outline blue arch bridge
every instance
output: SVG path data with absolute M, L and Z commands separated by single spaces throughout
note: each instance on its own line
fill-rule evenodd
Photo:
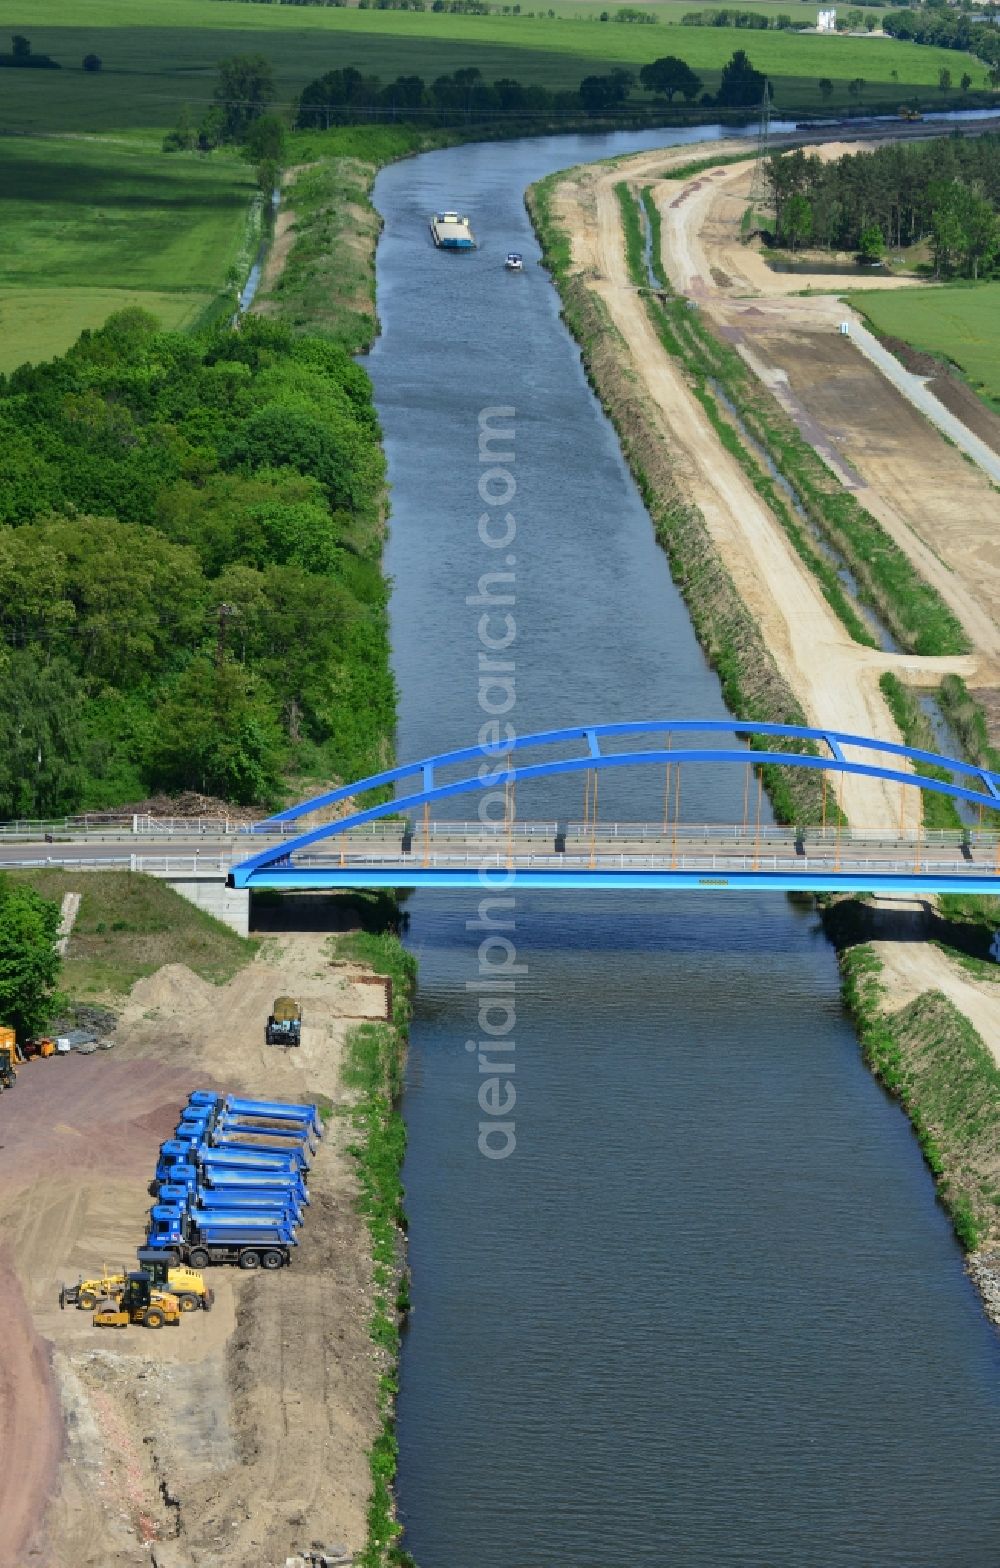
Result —
M 259 823 L 251 830 L 266 846 L 233 867 L 228 884 L 240 889 L 461 888 L 518 884 L 525 887 L 880 892 L 1000 892 L 1000 775 L 947 756 L 837 731 L 730 720 L 651 721 L 575 727 L 519 736 L 501 747 L 474 745 L 396 767 L 317 796 Z M 823 778 L 821 823 L 809 828 L 777 826 L 762 821 L 761 765 L 818 770 Z M 611 769 L 660 769 L 664 807 L 656 822 L 605 821 L 599 813 L 600 784 Z M 693 821 L 681 779 L 694 765 L 743 769 L 743 808 L 740 822 L 710 824 Z M 840 783 L 848 774 L 868 777 L 899 790 L 899 820 L 862 829 L 847 826 L 838 805 Z M 577 820 L 542 821 L 519 818 L 516 809 L 518 786 L 574 773 L 582 783 L 582 807 Z M 944 795 L 961 807 L 968 826 L 952 831 L 904 827 L 914 791 Z M 476 807 L 467 820 L 432 816 L 434 805 L 471 796 Z M 396 786 L 396 797 L 358 808 L 358 798 Z M 328 819 L 300 832 L 300 819 L 325 814 Z

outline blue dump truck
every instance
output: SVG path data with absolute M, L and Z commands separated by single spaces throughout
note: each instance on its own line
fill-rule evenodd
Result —
M 193 1146 L 194 1159 L 203 1168 L 224 1168 L 282 1172 L 298 1174 L 305 1182 L 309 1172 L 301 1161 L 293 1157 L 291 1153 L 273 1153 L 268 1151 L 231 1146 L 216 1148 L 203 1144 Z
M 233 1168 L 282 1171 L 302 1174 L 305 1180 L 306 1168 L 299 1151 L 293 1150 L 270 1151 L 266 1149 L 233 1145 L 217 1148 L 203 1142 L 186 1139 L 181 1140 L 174 1138 L 161 1145 L 161 1155 L 174 1160 L 183 1160 L 201 1165 L 211 1164 Z
M 176 1141 L 187 1141 L 196 1146 L 202 1144 L 215 1148 L 233 1148 L 290 1155 L 302 1166 L 308 1167 L 311 1163 L 312 1153 L 308 1144 L 299 1138 L 272 1138 L 269 1128 L 252 1129 L 247 1133 L 228 1131 L 222 1121 L 212 1124 L 182 1119 L 177 1126 L 173 1136 Z
M 166 1184 L 184 1187 L 193 1194 L 199 1187 L 223 1190 L 238 1190 L 252 1188 L 261 1188 L 290 1193 L 300 1205 L 308 1205 L 310 1201 L 308 1191 L 300 1173 L 261 1171 L 215 1167 L 210 1170 L 201 1170 L 193 1160 L 162 1155 L 156 1167 L 156 1191 Z
M 303 1218 L 302 1209 L 293 1192 L 258 1188 L 230 1189 L 221 1190 L 163 1183 L 158 1194 L 158 1202 L 163 1206 L 186 1208 L 197 1216 L 202 1211 L 231 1211 L 279 1214 L 297 1228 L 301 1226 Z
M 307 1206 L 309 1201 L 307 1189 L 297 1174 L 218 1169 L 211 1172 L 200 1171 L 194 1163 L 175 1161 L 164 1164 L 162 1180 L 158 1183 L 160 1192 L 168 1185 L 182 1190 L 193 1198 L 198 1191 L 229 1192 L 236 1194 L 244 1192 L 261 1192 L 286 1198 L 300 1206 Z
M 150 1212 L 146 1246 L 149 1251 L 160 1253 L 168 1263 L 184 1263 L 199 1270 L 211 1264 L 231 1263 L 247 1270 L 262 1268 L 272 1270 L 288 1265 L 296 1242 L 295 1227 L 288 1219 L 276 1213 L 245 1212 L 230 1210 L 197 1211 L 175 1205 L 155 1204 Z
M 239 1113 L 223 1112 L 217 1116 L 204 1113 L 201 1108 L 188 1106 L 183 1112 L 178 1126 L 193 1130 L 199 1127 L 210 1140 L 215 1135 L 249 1137 L 265 1139 L 277 1146 L 285 1146 L 294 1143 L 308 1150 L 310 1156 L 315 1153 L 317 1144 L 309 1128 L 302 1123 L 286 1123 L 279 1126 L 261 1121 L 240 1119 Z
M 323 1126 L 316 1104 L 298 1104 L 290 1102 L 255 1100 L 231 1095 L 221 1096 L 209 1091 L 193 1091 L 189 1096 L 188 1104 L 191 1109 L 207 1107 L 216 1116 L 226 1113 L 237 1113 L 242 1119 L 265 1120 L 280 1124 L 299 1123 L 308 1128 L 315 1137 L 322 1137 Z
M 289 1264 L 309 1198 L 305 1180 L 322 1126 L 316 1106 L 222 1096 L 209 1091 L 193 1092 L 173 1136 L 161 1145 L 152 1188 L 158 1197 L 149 1214 L 146 1245 L 139 1254 L 166 1268 L 185 1263 L 196 1269 L 215 1263 L 234 1263 L 245 1269 L 276 1269 Z

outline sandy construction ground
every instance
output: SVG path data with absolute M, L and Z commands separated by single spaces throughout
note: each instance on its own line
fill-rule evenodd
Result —
M 257 961 L 221 988 L 172 965 L 134 987 L 112 1051 L 28 1064 L 0 1100 L 0 1257 L 7 1329 L 0 1367 L 0 1429 L 15 1461 L 0 1466 L 0 1565 L 4 1568 L 149 1568 L 208 1568 L 240 1562 L 266 1568 L 313 1541 L 358 1550 L 363 1543 L 378 1369 L 368 1331 L 371 1290 L 369 1236 L 354 1204 L 356 1191 L 346 1123 L 335 1116 L 313 1162 L 308 1209 L 293 1267 L 263 1277 L 220 1266 L 208 1271 L 218 1299 L 212 1312 L 186 1315 L 177 1329 L 95 1329 L 87 1312 L 58 1310 L 58 1283 L 126 1263 L 142 1238 L 157 1150 L 191 1088 L 213 1086 L 299 1101 L 321 1092 L 336 1101 L 345 1032 L 357 1016 L 384 1016 L 384 990 L 353 967 L 332 967 L 320 933 L 271 937 Z M 298 994 L 305 1019 L 301 1049 L 287 1052 L 263 1045 L 263 1027 L 275 994 Z
M 709 299 L 721 295 L 739 296 L 788 297 L 808 287 L 816 291 L 844 290 L 844 276 L 834 271 L 804 280 L 801 276 L 774 272 L 756 246 L 742 244 L 740 225 L 749 197 L 754 165 L 749 162 L 707 169 L 688 180 L 672 180 L 657 189 L 657 204 L 662 214 L 664 233 L 664 258 L 673 288 L 687 297 Z M 872 143 L 830 141 L 808 149 L 827 161 L 869 149 Z M 865 288 L 896 288 L 910 285 L 892 276 L 865 278 Z M 659 168 L 690 161 L 689 149 L 683 158 L 658 156 Z M 752 144 L 735 142 L 726 144 L 726 151 L 754 150 Z

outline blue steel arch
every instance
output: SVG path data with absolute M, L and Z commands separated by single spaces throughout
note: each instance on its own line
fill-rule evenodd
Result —
M 231 883 L 236 887 L 250 887 L 255 872 L 290 864 L 293 853 L 367 822 L 461 794 L 484 792 L 497 786 L 576 772 L 654 764 L 773 764 L 874 777 L 1000 811 L 1000 774 L 939 754 L 880 740 L 827 729 L 727 719 L 723 720 L 656 720 L 573 727 L 518 736 L 507 745 L 465 747 L 393 768 L 302 802 L 254 826 L 260 833 L 356 795 L 406 779 L 419 779 L 418 790 L 358 811 L 267 849 L 232 868 Z M 602 753 L 601 739 L 638 734 L 686 735 L 694 733 L 800 740 L 827 745 L 830 755 L 727 747 L 680 748 Z M 978 790 L 871 762 L 849 760 L 843 748 L 898 757 L 906 762 L 929 764 L 950 772 L 954 777 L 979 778 L 984 789 Z M 561 745 L 574 740 L 586 743 L 584 754 L 518 768 L 510 763 L 515 753 L 531 748 Z M 480 764 L 485 760 L 502 764 L 482 778 L 479 772 L 441 785 L 435 784 L 435 770 L 474 761 Z

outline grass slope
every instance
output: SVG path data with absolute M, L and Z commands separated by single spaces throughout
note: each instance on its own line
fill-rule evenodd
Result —
M 9 873 L 13 879 L 27 882 L 41 895 L 59 902 L 67 892 L 81 892 L 81 904 L 60 975 L 60 988 L 74 1000 L 123 996 L 137 980 L 172 962 L 184 964 L 203 978 L 221 985 L 253 958 L 258 943 L 243 938 L 154 878 L 122 871 L 107 872 L 40 870 Z
M 385 1568 L 414 1562 L 395 1545 L 402 1530 L 396 1518 L 394 1483 L 397 1465 L 396 1410 L 401 1329 L 409 1304 L 409 1282 L 403 1238 L 406 1230 L 402 1168 L 406 1145 L 406 1128 L 400 1110 L 411 1002 L 416 976 L 416 962 L 393 933 L 356 933 L 331 942 L 334 955 L 363 963 L 393 980 L 392 1022 L 360 1024 L 349 1036 L 342 1083 L 357 1093 L 353 1106 L 344 1109 L 355 1135 L 348 1151 L 356 1158 L 361 1210 L 368 1222 L 372 1245 L 373 1287 L 370 1333 L 379 1367 L 378 1410 L 380 1426 L 369 1451 L 372 1485 L 367 1511 L 368 1533 L 367 1546 L 356 1560 L 360 1568 Z
M 973 1025 L 939 992 L 927 991 L 896 1012 L 884 1012 L 885 989 L 881 982 L 882 964 L 872 948 L 860 945 L 841 956 L 844 997 L 856 1023 L 866 1061 L 885 1087 L 901 1102 L 910 1119 L 960 1242 L 968 1251 L 998 1237 L 1000 1225 L 1000 1071 Z
M 747 48 L 756 67 L 776 81 L 777 110 L 823 106 L 816 83 L 824 75 L 836 84 L 828 107 L 848 105 L 847 83 L 858 76 L 869 84 L 866 98 L 898 102 L 922 88 L 937 91 L 938 71 L 947 65 L 956 83 L 966 69 L 980 87 L 986 74 L 981 63 L 964 54 L 882 38 L 773 33 L 717 28 L 674 29 L 667 44 L 663 27 L 603 25 L 584 17 L 475 16 L 334 7 L 223 3 L 219 0 L 89 0 L 87 26 L 81 26 L 79 0 L 20 0 L 26 14 L 14 14 L 7 27 L 28 33 L 36 52 L 48 52 L 65 67 L 58 73 L 6 71 L 0 125 L 6 129 L 92 129 L 170 124 L 184 102 L 196 107 L 211 98 L 216 60 L 226 54 L 261 51 L 271 60 L 284 104 L 321 71 L 349 64 L 387 79 L 412 72 L 430 78 L 475 63 L 488 80 L 506 75 L 556 88 L 575 88 L 584 75 L 619 65 L 635 68 L 667 51 L 681 54 L 714 90 L 721 68 L 735 48 Z M 104 71 L 88 77 L 79 67 L 84 54 L 92 51 L 102 56 Z
M 247 221 L 255 186 L 252 171 L 233 156 L 204 160 L 186 154 L 169 157 L 143 144 L 67 137 L 14 139 L 5 146 L 3 204 L 4 244 L 0 261 L 0 369 L 9 370 L 28 359 L 39 361 L 65 351 L 84 328 L 100 326 L 111 312 L 132 304 L 150 310 L 169 327 L 189 327 L 222 290 L 230 267 L 249 263 Z
M 944 357 L 958 366 L 973 387 L 1000 412 L 1000 355 L 996 352 L 1000 336 L 1000 280 L 977 284 L 852 294 L 851 302 L 879 332 L 902 339 L 917 348 Z

